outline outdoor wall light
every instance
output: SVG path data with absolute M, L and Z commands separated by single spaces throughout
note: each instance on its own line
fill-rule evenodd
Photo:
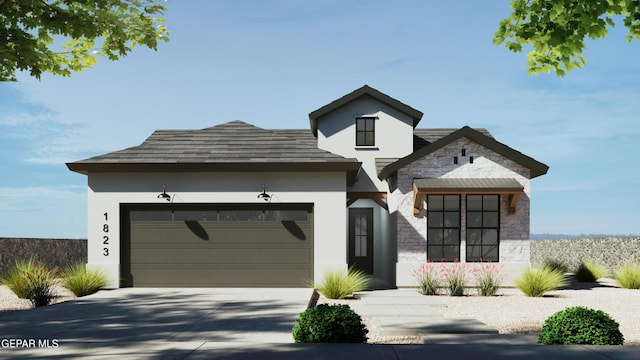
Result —
M 271 195 L 267 194 L 265 189 L 265 185 L 263 183 L 263 191 L 257 195 L 257 198 L 261 198 L 266 202 L 270 201 L 271 197 Z
M 166 191 L 166 184 L 163 184 L 163 192 L 156 197 L 159 199 L 165 199 L 167 201 L 171 201 L 171 197 Z

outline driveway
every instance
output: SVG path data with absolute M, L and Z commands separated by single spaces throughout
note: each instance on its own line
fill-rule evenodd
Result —
M 182 288 L 126 288 L 114 290 L 106 290 L 90 296 L 46 307 L 31 310 L 0 313 L 0 357 L 58 356 L 65 357 L 91 354 L 92 359 L 102 354 L 108 357 L 123 351 L 143 354 L 148 352 L 165 357 L 182 358 L 205 343 L 293 343 L 292 328 L 300 312 L 305 310 L 312 294 L 312 289 Z

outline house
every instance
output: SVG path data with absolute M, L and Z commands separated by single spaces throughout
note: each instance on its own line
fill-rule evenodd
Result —
M 320 280 L 327 269 L 356 267 L 390 287 L 415 286 L 411 271 L 426 260 L 473 262 L 492 260 L 503 264 L 511 272 L 529 264 L 530 179 L 546 174 L 549 167 L 497 141 L 485 129 L 417 129 L 423 113 L 366 85 L 310 113 L 310 130 L 268 130 L 238 120 L 199 130 L 158 130 L 137 146 L 67 164 L 68 169 L 88 176 L 88 266 L 102 268 L 109 274 L 111 287 L 131 286 L 292 287 L 304 286 L 311 279 Z

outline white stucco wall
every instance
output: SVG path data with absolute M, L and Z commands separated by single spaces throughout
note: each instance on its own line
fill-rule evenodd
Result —
M 413 152 L 413 120 L 408 116 L 397 111 L 392 108 L 369 97 L 362 97 L 318 119 L 318 148 L 323 149 L 348 158 L 356 158 L 363 163 L 357 182 L 349 191 L 388 191 L 387 182 L 378 180 L 375 165 L 375 158 L 401 158 Z M 377 117 L 375 124 L 375 147 L 356 147 L 356 132 L 355 121 L 357 117 Z
M 109 275 L 109 287 L 114 288 L 119 287 L 120 261 L 120 203 L 151 204 L 167 204 L 166 200 L 158 199 L 157 195 L 162 192 L 164 183 L 167 187 L 167 193 L 171 195 L 173 203 L 250 203 L 263 204 L 264 202 L 256 197 L 262 190 L 262 185 L 266 185 L 266 190 L 272 197 L 271 203 L 314 203 L 314 272 L 315 282 L 328 269 L 347 269 L 347 250 L 345 244 L 345 233 L 347 226 L 345 203 L 346 199 L 346 181 L 344 173 L 310 173 L 93 173 L 89 175 L 88 206 L 88 267 L 98 267 L 104 269 Z M 108 244 L 104 244 L 104 236 L 108 236 Z M 108 249 L 108 256 L 104 255 L 104 248 Z
M 427 232 L 426 213 L 426 199 L 421 199 L 423 203 L 421 214 L 413 216 L 413 192 L 412 186 L 414 178 L 515 178 L 524 188 L 524 192 L 520 197 L 516 206 L 516 214 L 508 214 L 508 196 L 501 195 L 500 222 L 500 234 L 499 259 L 509 274 L 513 274 L 529 263 L 529 254 L 530 170 L 466 138 L 462 138 L 399 170 L 397 187 L 390 196 L 394 199 L 390 202 L 398 205 L 397 232 L 398 256 L 396 270 L 397 286 L 415 286 L 415 281 L 410 272 L 426 260 L 426 236 Z M 466 257 L 465 224 L 466 204 L 464 194 L 461 199 L 461 228 L 460 258 L 463 263 Z M 458 156 L 458 164 L 454 164 L 453 156 Z M 461 156 L 461 149 L 466 149 L 466 156 Z M 468 163 L 471 155 L 474 159 L 474 164 Z

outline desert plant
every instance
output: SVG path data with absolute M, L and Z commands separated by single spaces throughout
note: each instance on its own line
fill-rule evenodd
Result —
M 92 294 L 96 292 L 107 285 L 108 282 L 106 273 L 100 269 L 95 268 L 87 270 L 85 264 L 81 263 L 77 263 L 67 267 L 63 273 L 64 279 L 63 285 L 77 296 L 80 297 Z
M 608 275 L 608 270 L 605 266 L 590 259 L 588 259 L 580 262 L 580 263 L 576 269 L 575 274 L 576 280 L 580 282 L 595 282 L 599 279 L 604 277 Z
M 342 299 L 358 291 L 366 289 L 369 284 L 369 280 L 366 274 L 362 271 L 349 268 L 347 272 L 339 270 L 330 270 L 326 272 L 322 281 L 318 284 L 312 283 L 311 285 L 317 289 L 317 291 L 327 298 L 332 299 Z
M 2 285 L 6 285 L 17 297 L 30 300 L 34 307 L 47 306 L 54 298 L 53 287 L 57 272 L 57 269 L 51 269 L 40 263 L 31 260 L 17 261 L 15 265 L 0 282 Z
M 443 274 L 444 282 L 451 296 L 464 296 L 464 289 L 466 285 L 466 272 L 463 264 L 456 260 L 454 263 L 450 264 L 443 263 L 441 270 Z
M 437 295 L 437 291 L 441 284 L 441 278 L 436 263 L 435 263 L 428 260 L 420 266 L 414 269 L 412 272 L 413 277 L 417 279 L 418 285 L 418 290 L 420 294 L 425 295 Z
M 533 297 L 541 297 L 546 293 L 566 285 L 568 284 L 565 274 L 556 268 L 555 270 L 548 267 L 534 268 L 527 267 L 522 272 L 515 280 L 515 286 L 523 292 L 526 296 Z
M 557 270 L 563 274 L 567 273 L 570 270 L 568 265 L 564 261 L 557 259 L 545 259 L 543 262 L 542 267 L 546 267 L 552 270 Z
M 501 272 L 504 267 L 504 264 L 500 265 L 490 262 L 483 262 L 481 261 L 479 265 L 472 270 L 472 273 L 476 279 L 479 293 L 482 296 L 495 296 L 503 281 L 506 275 Z
M 356 313 L 347 305 L 332 305 L 323 304 L 308 309 L 301 313 L 296 323 L 293 328 L 293 338 L 296 343 L 366 343 L 368 331 L 364 325 L 360 316 Z
M 546 319 L 539 335 L 539 342 L 543 344 L 577 344 L 600 345 L 622 345 L 624 340 L 623 334 L 619 331 L 619 324 L 603 311 L 588 308 L 579 306 L 564 309 L 554 314 Z
M 622 288 L 631 289 L 640 289 L 640 263 L 636 262 L 632 262 L 630 263 L 625 263 L 619 267 L 615 274 L 615 278 L 618 282 Z

